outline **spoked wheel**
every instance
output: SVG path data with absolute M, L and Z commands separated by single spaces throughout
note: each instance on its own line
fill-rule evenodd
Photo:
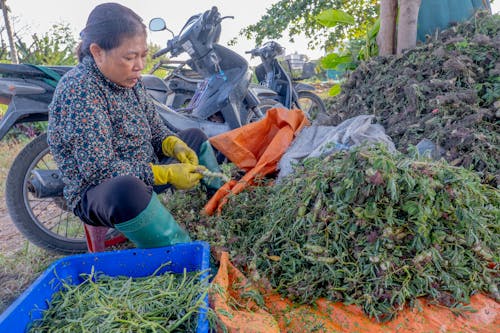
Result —
M 42 134 L 29 143 L 18 155 L 11 166 L 6 183 L 6 200 L 9 213 L 15 225 L 26 238 L 36 245 L 45 249 L 62 254 L 80 253 L 87 251 L 86 239 L 83 224 L 67 207 L 63 197 L 36 198 L 31 185 L 32 169 L 56 170 L 57 167 L 48 147 L 46 134 Z M 116 237 L 120 234 L 111 228 L 106 236 L 108 240 Z
M 320 97 L 313 93 L 309 91 L 298 91 L 298 103 L 297 107 L 303 111 L 312 123 L 316 120 L 322 115 L 326 115 L 327 112 L 324 103 Z

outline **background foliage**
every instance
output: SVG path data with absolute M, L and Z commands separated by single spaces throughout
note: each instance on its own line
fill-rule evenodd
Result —
M 64 24 L 62 23 L 53 25 L 49 31 L 42 34 L 35 33 L 31 36 L 32 40 L 31 45 L 17 37 L 16 43 L 19 59 L 21 63 L 27 63 L 45 65 L 73 65 L 77 63 L 77 59 L 74 51 L 78 42 L 73 35 L 69 24 Z
M 322 48 L 326 51 L 330 51 L 337 47 L 340 47 L 346 40 L 363 38 L 369 26 L 373 25 L 378 15 L 378 1 L 374 0 L 281 0 L 270 7 L 258 22 L 243 29 L 240 34 L 249 39 L 255 39 L 257 45 L 268 39 L 274 39 L 279 38 L 287 31 L 289 38 L 293 43 L 295 36 L 302 34 L 306 36 L 309 41 L 309 47 L 314 48 Z M 348 13 L 355 18 L 355 24 L 347 26 L 341 25 L 331 28 L 327 28 L 321 25 L 315 17 L 323 11 L 330 9 L 337 9 Z

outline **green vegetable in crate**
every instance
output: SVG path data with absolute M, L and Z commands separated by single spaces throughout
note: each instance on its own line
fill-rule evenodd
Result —
M 406 305 L 414 306 L 417 297 L 426 297 L 458 313 L 469 308 L 462 306 L 473 293 L 484 292 L 499 301 L 500 269 L 500 191 L 482 183 L 475 173 L 460 167 L 452 167 L 444 161 L 435 162 L 410 158 L 400 154 L 392 155 L 382 147 L 356 149 L 351 152 L 340 152 L 324 159 L 309 159 L 289 178 L 274 186 L 255 187 L 232 198 L 220 216 L 210 223 L 216 230 L 210 231 L 204 230 L 204 237 L 212 237 L 211 242 L 226 247 L 237 265 L 251 276 L 267 280 L 283 295 L 301 303 L 311 303 L 320 297 L 361 305 L 368 315 L 380 321 L 388 320 Z
M 208 292 L 208 281 L 201 278 L 202 272 L 184 273 L 182 274 L 166 274 L 141 278 L 115 277 L 92 273 L 86 276 L 84 282 L 79 285 L 66 284 L 62 290 L 55 294 L 48 309 L 44 313 L 42 319 L 33 322 L 30 332 L 178 332 L 195 332 L 200 311 L 207 311 L 209 322 L 212 328 L 215 322 L 215 313 L 206 306 L 205 298 Z

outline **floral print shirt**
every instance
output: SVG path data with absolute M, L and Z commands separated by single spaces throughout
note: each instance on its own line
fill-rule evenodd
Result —
M 49 106 L 48 141 L 51 152 L 62 174 L 65 185 L 64 194 L 69 207 L 72 211 L 80 200 L 82 192 L 90 186 L 98 185 L 106 179 L 122 175 L 133 175 L 149 185 L 153 185 L 153 175 L 149 163 L 158 163 L 158 157 L 161 153 L 161 144 L 164 138 L 173 134 L 168 130 L 155 110 L 155 106 L 149 97 L 141 80 L 132 88 L 121 87 L 107 79 L 99 70 L 92 57 L 87 56 L 74 68 L 62 77 L 55 91 L 52 102 Z

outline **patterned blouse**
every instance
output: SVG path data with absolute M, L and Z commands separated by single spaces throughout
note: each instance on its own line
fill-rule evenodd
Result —
M 132 88 L 124 88 L 108 80 L 98 69 L 92 57 L 86 56 L 83 61 L 62 77 L 55 91 L 52 102 L 49 106 L 48 141 L 53 156 L 62 174 L 65 185 L 64 192 L 69 208 L 73 210 L 80 200 L 82 192 L 90 186 L 98 185 L 106 179 L 122 175 L 134 175 L 149 185 L 153 185 L 153 176 L 149 163 L 158 163 L 158 157 L 161 153 L 161 144 L 164 138 L 173 134 L 168 130 L 155 110 L 155 106 L 147 94 L 141 80 Z

